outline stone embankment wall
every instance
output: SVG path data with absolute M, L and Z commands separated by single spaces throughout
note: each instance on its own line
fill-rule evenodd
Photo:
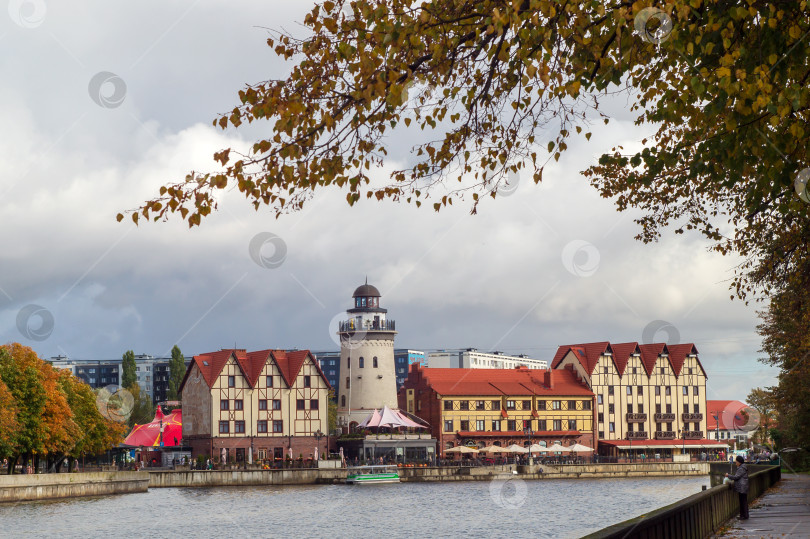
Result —
M 265 470 L 226 470 L 164 471 L 148 472 L 149 478 L 149 487 L 158 488 L 175 487 L 249 486 L 270 485 L 301 485 L 340 482 L 344 482 L 347 474 L 346 469 L 316 469 Z
M 135 472 L 93 472 L 86 473 L 37 474 L 27 475 L 0 475 L 0 502 L 6 503 L 10 502 L 31 501 L 48 499 L 106 495 L 143 492 L 147 492 L 149 479 L 146 474 Z

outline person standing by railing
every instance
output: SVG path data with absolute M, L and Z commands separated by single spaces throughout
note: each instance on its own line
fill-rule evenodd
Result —
M 737 456 L 735 460 L 738 468 L 734 475 L 725 474 L 725 477 L 732 479 L 734 481 L 733 488 L 739 494 L 740 516 L 740 520 L 747 520 L 749 517 L 747 496 L 748 498 L 749 485 L 747 464 L 742 456 Z

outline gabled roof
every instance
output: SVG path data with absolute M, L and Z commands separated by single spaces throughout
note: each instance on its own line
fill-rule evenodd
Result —
M 288 387 L 292 387 L 294 382 L 307 358 L 311 356 L 309 350 L 291 351 L 275 350 L 271 349 L 249 352 L 243 349 L 224 349 L 219 351 L 202 354 L 193 357 L 185 374 L 180 390 L 182 389 L 191 371 L 195 365 L 199 368 L 204 379 L 209 387 L 213 387 L 214 383 L 229 359 L 233 357 L 250 387 L 254 389 L 265 366 L 268 361 L 275 363 Z M 331 388 L 317 361 L 311 359 L 320 376 L 325 382 L 328 388 Z
M 735 400 L 707 400 L 707 431 L 715 430 L 718 426 L 716 421 L 714 415 L 718 416 L 720 430 L 739 431 L 750 430 L 747 425 L 750 419 L 746 417 L 749 406 L 743 402 Z
M 643 344 L 639 345 L 642 363 L 648 375 L 652 375 L 654 371 L 655 365 L 658 358 L 661 354 L 667 353 L 667 345 L 664 343 L 654 343 L 652 344 Z
M 613 352 L 613 360 L 618 372 L 620 376 L 624 374 L 630 356 L 638 352 L 638 342 L 627 342 L 629 343 L 610 344 Z
M 690 354 L 694 354 L 697 355 L 698 351 L 693 343 L 686 343 L 668 346 L 670 363 L 677 377 L 679 375 L 682 369 L 686 356 Z
M 569 370 L 558 370 L 544 371 L 542 376 L 538 376 L 536 371 L 525 369 L 470 369 L 448 368 L 420 368 L 422 379 L 438 394 L 444 396 L 537 396 L 572 395 L 593 396 L 592 392 Z
M 588 374 L 592 375 L 600 357 L 606 352 L 610 352 L 610 343 L 606 341 L 600 342 L 570 345 L 560 346 L 552 361 L 551 368 L 556 369 L 559 364 L 568 353 L 569 351 L 573 351 L 578 360 Z

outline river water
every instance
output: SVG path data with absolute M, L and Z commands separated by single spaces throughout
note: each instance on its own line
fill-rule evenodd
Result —
M 525 481 L 517 477 L 507 480 L 441 483 L 412 483 L 348 486 L 344 485 L 193 488 L 150 489 L 148 493 L 0 505 L 0 537 L 44 536 L 64 538 L 111 537 L 283 537 L 287 538 L 312 537 L 527 537 L 574 538 L 645 513 L 699 492 L 709 481 L 709 476 L 653 478 Z

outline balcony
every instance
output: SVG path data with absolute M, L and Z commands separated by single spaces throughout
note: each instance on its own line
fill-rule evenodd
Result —
M 699 440 L 704 438 L 703 433 L 704 435 L 703 431 L 687 431 L 685 434 L 684 438 L 688 440 Z
M 359 333 L 378 330 L 391 331 L 395 331 L 395 320 L 370 321 L 366 324 L 357 324 L 353 318 L 352 320 L 344 321 L 339 322 L 339 332 Z
M 647 419 L 647 413 L 626 413 L 626 422 L 645 422 Z
M 676 431 L 655 431 L 655 438 L 659 440 L 672 440 L 676 439 Z
M 703 414 L 697 413 L 683 413 L 682 416 L 682 420 L 686 422 L 695 422 L 702 421 L 703 419 Z
M 657 413 L 653 415 L 656 422 L 674 422 L 677 416 L 673 413 Z
M 635 431 L 633 432 L 628 432 L 627 435 L 627 439 L 630 440 L 646 440 L 648 437 L 648 433 L 645 431 Z

